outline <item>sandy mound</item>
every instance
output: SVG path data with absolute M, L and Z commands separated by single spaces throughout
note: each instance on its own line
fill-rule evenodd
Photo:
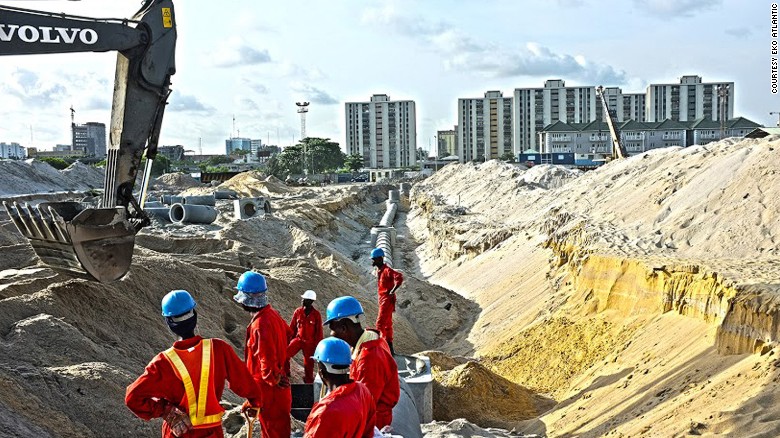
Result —
M 511 429 L 521 421 L 536 417 L 538 413 L 533 394 L 526 389 L 495 374 L 476 362 L 470 361 L 450 370 L 444 371 L 433 371 L 435 381 L 433 398 L 434 412 L 434 419 L 448 421 L 464 418 L 471 422 L 482 425 Z
M 102 171 L 82 164 L 77 163 L 62 171 L 58 171 L 45 162 L 32 159 L 23 161 L 11 160 L 0 160 L 0 196 L 6 196 L 23 194 L 74 191 L 85 191 L 95 188 L 102 187 L 103 181 Z
M 180 191 L 190 188 L 201 186 L 201 183 L 189 175 L 181 172 L 171 173 L 165 174 L 159 177 L 154 181 L 154 185 L 157 190 Z
M 584 173 L 579 170 L 566 168 L 562 166 L 545 164 L 534 166 L 524 172 L 520 179 L 526 183 L 539 186 L 545 189 L 552 189 L 560 187 L 577 178 Z
M 92 188 L 102 189 L 104 184 L 105 172 L 105 168 L 98 168 L 94 166 L 87 165 L 77 161 L 72 164 L 61 172 L 63 176 Z
M 272 197 L 287 194 L 295 191 L 287 186 L 280 180 L 272 176 L 265 177 L 261 172 L 253 171 L 251 172 L 244 172 L 237 175 L 219 186 L 222 189 L 235 190 L 240 196 L 247 197 L 254 197 L 265 196 Z

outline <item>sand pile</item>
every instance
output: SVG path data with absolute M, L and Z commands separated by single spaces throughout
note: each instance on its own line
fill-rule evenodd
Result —
M 725 141 L 704 146 L 661 149 L 610 163 L 561 185 L 517 184 L 539 171 L 530 181 L 551 181 L 547 173 L 563 171 L 553 166 L 525 170 L 495 163 L 450 166 L 413 188 L 409 228 L 424 245 L 416 251 L 422 270 L 434 282 L 474 300 L 483 309 L 467 339 L 492 370 L 525 387 L 551 392 L 562 403 L 542 417 L 538 429 L 549 435 L 594 437 L 612 433 L 628 436 L 676 436 L 711 433 L 776 434 L 777 422 L 761 423 L 777 412 L 767 401 L 779 398 L 778 371 L 766 371 L 775 363 L 780 335 L 773 322 L 780 316 L 780 259 L 777 248 L 780 175 L 780 137 L 761 140 Z M 758 352 L 764 356 L 723 355 L 727 352 Z
M 425 438 L 523 438 L 529 438 L 538 437 L 538 435 L 522 435 L 495 428 L 488 428 L 484 429 L 469 422 L 463 419 L 459 419 L 449 422 L 433 422 L 428 424 L 424 424 L 422 428 Z
M 240 196 L 247 197 L 257 197 L 261 196 L 272 197 L 280 196 L 294 192 L 294 190 L 287 186 L 280 180 L 272 176 L 267 177 L 260 172 L 255 171 L 244 172 L 237 175 L 219 186 L 222 189 L 235 190 Z
M 61 171 L 62 175 L 73 181 L 76 181 L 89 187 L 95 189 L 102 189 L 104 184 L 105 172 L 105 168 L 101 167 L 101 168 L 84 164 L 78 161 L 76 161 L 65 169 Z
M 74 191 L 84 191 L 102 187 L 103 181 L 102 171 L 98 169 L 91 170 L 89 166 L 77 163 L 62 171 L 58 171 L 45 162 L 32 159 L 23 161 L 11 160 L 0 160 L 0 196 L 9 196 L 23 194 Z
M 437 363 L 435 356 L 431 360 L 435 382 L 433 395 L 434 419 L 441 421 L 449 421 L 463 418 L 475 424 L 511 429 L 524 420 L 538 416 L 537 401 L 530 391 L 493 373 L 479 363 L 471 361 L 450 368 L 446 365 L 454 365 L 457 361 L 446 359 Z
M 180 172 L 170 173 L 162 175 L 154 180 L 154 185 L 157 190 L 176 191 L 181 191 L 189 188 L 198 187 L 202 185 L 199 181 L 187 174 Z
M 561 166 L 545 164 L 534 166 L 523 173 L 518 179 L 530 185 L 535 185 L 545 189 L 552 189 L 560 187 L 582 175 L 582 171 L 574 169 L 569 169 Z

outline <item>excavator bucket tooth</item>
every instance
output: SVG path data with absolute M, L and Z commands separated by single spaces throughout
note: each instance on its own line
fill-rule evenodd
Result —
M 80 202 L 69 202 L 41 203 L 35 206 L 27 204 L 9 203 L 4 201 L 3 205 L 11 219 L 21 233 L 28 238 L 34 250 L 43 263 L 54 269 L 84 278 L 94 279 L 103 282 L 115 281 L 123 276 L 129 271 L 137 228 L 128 220 L 126 211 L 124 207 L 109 208 L 93 208 Z

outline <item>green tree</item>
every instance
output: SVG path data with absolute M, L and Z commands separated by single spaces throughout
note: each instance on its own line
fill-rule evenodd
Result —
M 69 162 L 62 158 L 56 157 L 42 157 L 36 159 L 47 163 L 51 166 L 58 170 L 62 170 L 68 167 L 73 161 Z
M 226 164 L 234 162 L 233 161 L 233 159 L 227 156 L 223 156 L 222 155 L 218 156 L 215 156 L 210 158 L 206 161 L 206 165 L 211 166 L 218 166 L 222 164 Z
M 356 172 L 360 170 L 363 166 L 363 157 L 358 154 L 351 154 L 353 155 L 346 156 L 344 164 L 346 168 L 352 172 Z
M 509 163 L 513 163 L 516 161 L 516 157 L 513 153 L 509 152 L 505 152 L 500 158 L 501 160 Z
M 333 172 L 344 165 L 345 156 L 341 150 L 339 144 L 328 139 L 312 137 L 306 137 L 301 144 L 305 145 L 305 156 L 306 160 L 305 167 L 311 173 Z
M 158 177 L 170 171 L 170 161 L 166 157 L 161 155 L 157 155 L 152 164 L 151 177 Z M 146 164 L 146 160 L 145 156 L 142 160 L 140 169 L 145 169 Z

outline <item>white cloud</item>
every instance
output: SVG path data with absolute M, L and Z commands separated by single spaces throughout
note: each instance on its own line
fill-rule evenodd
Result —
M 220 67 L 239 67 L 270 63 L 272 60 L 268 50 L 254 47 L 242 39 L 234 38 L 226 43 L 224 47 L 218 49 L 213 59 L 213 65 Z
M 189 112 L 211 114 L 215 112 L 214 108 L 201 102 L 196 96 L 173 93 L 169 99 L 169 104 L 167 107 L 168 110 L 178 112 Z
M 725 31 L 725 33 L 734 37 L 742 39 L 746 38 L 752 35 L 753 33 L 752 29 L 748 27 L 744 26 L 743 27 L 727 28 Z
M 639 8 L 644 10 L 652 14 L 669 18 L 674 18 L 680 16 L 691 16 L 698 12 L 701 12 L 718 7 L 722 5 L 722 0 L 633 0 L 635 5 Z
M 627 80 L 625 72 L 608 65 L 599 64 L 589 61 L 582 56 L 557 53 L 549 48 L 534 42 L 528 42 L 524 47 L 516 48 L 501 46 L 494 43 L 478 41 L 453 26 L 443 22 L 432 22 L 420 17 L 405 16 L 398 13 L 390 3 L 381 8 L 365 10 L 362 16 L 362 23 L 373 26 L 380 24 L 399 34 L 415 39 L 419 39 L 444 57 L 443 61 L 445 68 L 454 71 L 474 72 L 489 77 L 544 76 L 567 76 L 588 81 L 621 84 Z
M 322 105 L 334 105 L 339 103 L 339 101 L 326 92 L 309 84 L 297 82 L 291 84 L 291 89 L 299 95 L 303 100 Z

